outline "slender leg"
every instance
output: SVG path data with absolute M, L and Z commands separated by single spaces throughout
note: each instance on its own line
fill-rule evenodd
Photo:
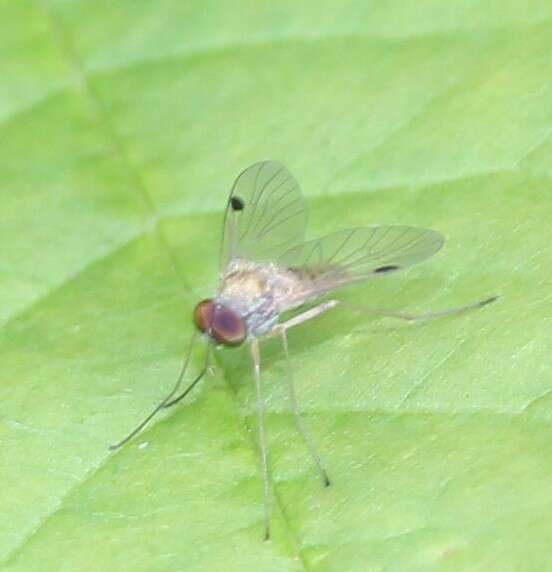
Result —
M 273 337 L 276 335 L 281 335 L 281 329 L 288 329 L 301 324 L 311 319 L 315 318 L 339 305 L 349 309 L 357 310 L 377 316 L 394 318 L 409 321 L 421 321 L 435 319 L 478 309 L 491 303 L 497 300 L 500 296 L 493 296 L 475 303 L 438 312 L 431 312 L 417 315 L 404 313 L 397 313 L 376 309 L 339 300 L 332 299 L 324 302 L 297 315 L 278 325 L 264 337 Z
M 259 343 L 257 339 L 253 338 L 250 345 L 251 353 L 253 364 L 257 398 L 257 407 L 259 431 L 259 442 L 261 457 L 261 467 L 263 476 L 264 492 L 264 521 L 265 533 L 264 540 L 270 540 L 270 526 L 271 494 L 268 467 L 268 457 L 266 436 L 264 420 L 264 400 L 262 394 L 260 371 L 260 356 Z
M 475 303 L 438 312 L 431 312 L 417 315 L 405 313 L 398 313 L 375 309 L 361 305 L 351 304 L 347 302 L 341 302 L 343 306 L 350 309 L 354 309 L 374 315 L 399 319 L 407 321 L 425 321 L 462 313 L 477 309 L 489 304 L 497 300 L 499 296 L 493 296 Z
M 265 335 L 265 337 L 273 337 L 277 335 L 281 335 L 281 330 L 283 329 L 287 330 L 293 327 L 315 318 L 332 309 L 341 303 L 339 300 L 328 300 L 295 316 L 284 322 L 275 326 L 272 331 Z
M 327 472 L 323 466 L 320 456 L 317 451 L 314 441 L 306 427 L 300 410 L 294 386 L 293 376 L 291 364 L 289 356 L 287 336 L 287 332 L 286 328 L 281 328 L 281 333 L 282 341 L 286 358 L 288 372 L 287 377 L 290 399 L 298 428 L 317 468 L 320 474 L 322 481 L 325 486 L 330 486 L 330 481 Z
M 298 405 L 293 385 L 292 373 L 289 358 L 287 338 L 287 330 L 319 316 L 341 304 L 347 307 L 360 310 L 375 315 L 400 319 L 408 321 L 429 320 L 478 309 L 497 300 L 499 296 L 493 296 L 476 303 L 439 312 L 426 313 L 419 315 L 389 312 L 346 303 L 338 300 L 329 300 L 307 310 L 274 327 L 265 337 L 281 336 L 288 365 L 288 377 L 292 404 L 299 429 L 326 486 L 330 485 L 327 473 L 322 464 L 313 441 L 303 422 Z M 258 397 L 260 395 L 260 362 L 258 346 L 258 341 L 254 340 L 251 347 L 256 373 Z M 264 427 L 262 421 L 262 401 L 260 401 L 259 412 L 261 442 L 264 438 Z M 266 447 L 260 445 L 265 454 L 262 466 L 266 467 Z M 268 498 L 268 488 L 265 484 L 265 497 Z M 268 484 L 268 477 L 264 483 Z

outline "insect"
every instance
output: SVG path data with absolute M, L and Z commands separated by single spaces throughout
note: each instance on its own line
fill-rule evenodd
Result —
M 288 349 L 288 330 L 330 311 L 341 303 L 336 299 L 326 299 L 326 295 L 343 286 L 398 272 L 435 254 L 443 245 L 443 237 L 436 231 L 404 226 L 377 226 L 337 231 L 319 239 L 305 241 L 304 234 L 307 221 L 307 208 L 298 183 L 286 168 L 274 161 L 263 161 L 252 165 L 239 174 L 232 187 L 224 215 L 223 234 L 220 250 L 220 276 L 218 290 L 214 297 L 199 302 L 194 309 L 193 317 L 197 330 L 193 335 L 188 352 L 174 388 L 136 428 L 110 449 L 117 449 L 137 434 L 160 411 L 178 403 L 193 389 L 208 370 L 210 352 L 214 346 L 238 346 L 247 342 L 251 355 L 257 402 L 259 445 L 264 486 L 264 522 L 265 540 L 270 538 L 270 513 L 271 497 L 261 377 L 260 339 L 277 336 L 281 339 L 286 359 L 290 396 L 298 427 L 325 486 L 330 486 L 330 479 L 301 415 L 294 389 Z M 184 390 L 180 391 L 195 340 L 202 333 L 208 342 L 205 362 L 199 374 Z M 492 297 L 470 305 L 418 316 L 377 311 L 373 313 L 405 320 L 431 319 L 481 307 L 497 299 Z M 294 310 L 292 317 L 282 321 L 281 315 Z

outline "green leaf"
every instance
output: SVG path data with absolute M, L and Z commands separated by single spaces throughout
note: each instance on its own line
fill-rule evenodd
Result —
M 24 0 L 1 4 L 0 161 L 0 569 L 8 571 L 114 570 L 189 571 L 543 570 L 549 567 L 550 509 L 552 502 L 552 366 L 549 358 L 552 219 L 552 5 L 544 0 L 475 2 L 365 3 L 223 2 Z M 115 454 L 107 449 L 141 420 L 172 386 L 192 332 L 191 311 L 196 301 L 215 291 L 222 207 L 233 178 L 246 166 L 265 157 L 282 161 L 302 183 L 311 208 L 311 237 L 352 225 L 409 224 L 441 230 L 448 241 L 443 252 L 413 270 L 344 291 L 341 298 L 373 307 L 416 312 L 446 309 L 500 293 L 499 302 L 473 313 L 407 326 L 342 309 L 290 333 L 291 358 L 300 402 L 334 485 L 324 490 L 297 431 L 286 393 L 284 359 L 277 342 L 267 341 L 262 354 L 274 502 L 272 542 L 262 543 L 262 487 L 256 443 L 255 396 L 246 348 L 216 352 L 216 369 L 184 404 L 160 416 L 137 438 Z M 194 372 L 200 367 L 204 349 L 198 345 L 191 360 Z

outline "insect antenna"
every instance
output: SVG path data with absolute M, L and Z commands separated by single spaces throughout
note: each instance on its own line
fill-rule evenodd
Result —
M 141 431 L 158 412 L 177 403 L 187 395 L 197 384 L 204 376 L 208 368 L 210 349 L 210 344 L 207 349 L 205 362 L 200 372 L 196 377 L 186 388 L 181 394 L 175 397 L 181 385 L 189 363 L 192 354 L 192 350 L 198 333 L 194 331 L 187 354 L 176 382 L 173 388 L 167 396 L 126 436 L 120 441 L 114 444 L 110 445 L 109 450 L 115 450 L 119 448 L 130 440 Z

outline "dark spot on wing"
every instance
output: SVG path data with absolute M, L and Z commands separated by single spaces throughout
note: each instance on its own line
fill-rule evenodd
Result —
M 234 196 L 230 198 L 230 203 L 232 210 L 236 211 L 240 211 L 244 209 L 245 205 L 244 201 L 240 197 Z
M 385 273 L 393 271 L 398 270 L 400 267 L 396 265 L 385 265 L 387 266 L 382 266 L 374 270 L 375 273 Z

